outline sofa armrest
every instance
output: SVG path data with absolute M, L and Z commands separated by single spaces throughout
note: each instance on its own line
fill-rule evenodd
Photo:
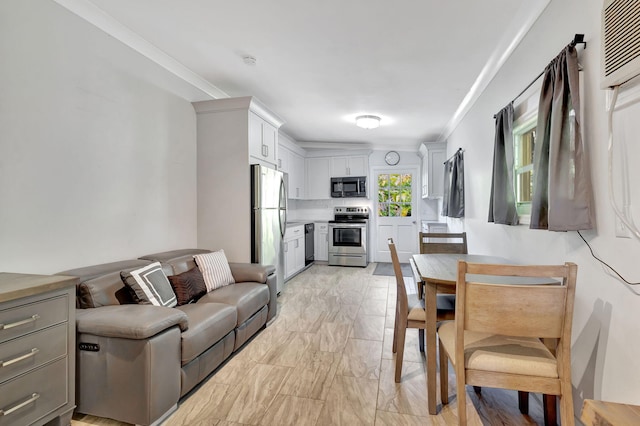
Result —
M 185 313 L 177 309 L 148 305 L 130 305 L 116 305 L 76 310 L 76 323 L 78 332 L 100 336 L 139 340 L 146 339 L 155 335 L 177 324 L 183 332 L 188 329 L 188 319 Z
M 275 267 L 271 265 L 264 266 L 259 264 L 245 263 L 236 263 L 230 262 L 229 265 L 234 279 L 236 283 L 245 282 L 267 283 L 267 277 L 275 271 Z

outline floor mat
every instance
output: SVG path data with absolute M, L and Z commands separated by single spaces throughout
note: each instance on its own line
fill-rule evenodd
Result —
M 396 276 L 395 275 L 392 263 L 377 263 L 376 267 L 372 275 L 392 276 Z M 402 273 L 404 277 L 412 277 L 412 271 L 409 263 L 401 263 L 401 267 Z

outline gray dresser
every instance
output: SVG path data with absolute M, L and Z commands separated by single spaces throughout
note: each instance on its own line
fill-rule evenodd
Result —
M 75 285 L 78 280 L 74 277 L 0 273 L 0 426 L 13 425 L 69 425 L 75 404 Z

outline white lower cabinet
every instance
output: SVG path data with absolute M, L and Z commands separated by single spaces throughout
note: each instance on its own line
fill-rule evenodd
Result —
M 320 261 L 328 261 L 328 222 L 320 222 L 315 224 L 314 247 L 314 256 L 315 260 Z
M 291 226 L 286 229 L 284 240 L 285 262 L 285 280 L 286 280 L 294 275 L 305 267 L 305 242 L 304 225 L 300 225 L 298 226 Z

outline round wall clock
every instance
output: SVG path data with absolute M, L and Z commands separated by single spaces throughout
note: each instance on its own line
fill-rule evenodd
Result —
M 397 151 L 390 151 L 386 153 L 385 158 L 385 162 L 389 165 L 396 165 L 399 163 L 400 157 Z

